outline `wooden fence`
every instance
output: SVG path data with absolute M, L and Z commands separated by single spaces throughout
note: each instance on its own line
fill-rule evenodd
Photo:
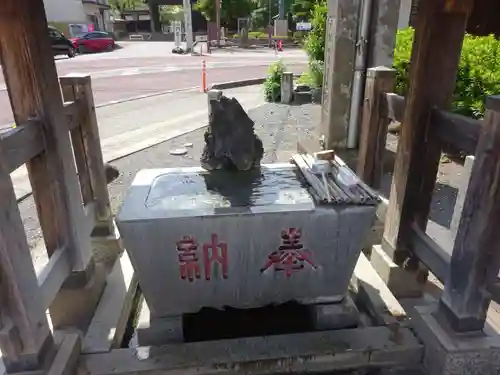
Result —
M 462 331 L 481 329 L 484 323 L 490 299 L 500 303 L 500 284 L 497 277 L 500 255 L 496 248 L 500 242 L 499 220 L 500 216 L 500 188 L 497 184 L 500 177 L 500 95 L 487 98 L 485 119 L 480 121 L 435 108 L 431 108 L 427 135 L 423 135 L 428 143 L 438 142 L 441 153 L 443 146 L 448 145 L 469 155 L 476 155 L 460 218 L 452 251 L 447 252 L 424 232 L 428 217 L 419 220 L 403 217 L 399 226 L 401 245 L 409 250 L 407 258 L 417 257 L 446 286 L 440 300 L 455 324 L 455 329 Z M 394 85 L 395 71 L 385 68 L 372 68 L 368 72 L 361 130 L 360 150 L 357 173 L 368 184 L 378 187 L 382 176 L 383 162 L 386 144 L 387 128 L 390 121 L 400 122 L 405 127 L 405 98 L 391 92 Z M 401 177 L 395 172 L 389 205 L 396 203 L 402 192 L 394 190 L 394 181 Z M 410 146 L 400 139 L 397 158 L 404 158 Z M 427 150 L 422 150 L 421 165 L 411 168 L 425 168 Z M 391 226 L 394 219 L 389 213 L 384 220 L 386 228 Z M 421 204 L 430 205 L 430 196 Z M 410 175 L 416 171 L 410 169 L 406 174 Z M 386 241 L 387 229 L 382 241 Z M 467 322 L 458 322 L 462 318 Z
M 89 273 L 93 266 L 91 242 L 91 233 L 97 226 L 110 232 L 112 228 L 109 201 L 92 92 L 90 76 L 61 76 L 60 83 L 65 103 L 60 103 L 66 121 L 61 121 L 65 128 L 57 129 L 57 136 L 37 118 L 30 119 L 14 128 L 0 134 L 0 265 L 0 346 L 5 364 L 8 372 L 39 370 L 41 360 L 47 359 L 47 353 L 54 351 L 54 341 L 47 321 L 46 312 L 62 287 L 76 288 L 85 286 Z M 36 276 L 10 173 L 26 163 L 34 198 L 49 260 L 41 272 Z

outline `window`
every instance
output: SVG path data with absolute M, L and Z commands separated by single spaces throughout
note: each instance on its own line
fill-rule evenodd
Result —
M 54 29 L 49 29 L 49 36 L 52 38 L 61 38 L 62 36 L 62 34 L 58 31 Z

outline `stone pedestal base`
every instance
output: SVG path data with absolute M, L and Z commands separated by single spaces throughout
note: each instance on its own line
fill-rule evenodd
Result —
M 379 244 L 372 247 L 370 259 L 372 265 L 379 275 L 389 288 L 396 298 L 417 298 L 422 296 L 423 290 L 425 284 L 427 272 L 426 270 L 419 269 L 415 271 L 410 271 L 403 268 L 394 263 L 390 257 L 385 252 Z
M 149 309 L 146 303 L 144 303 L 139 316 L 138 326 L 136 327 L 137 342 L 139 346 L 158 346 L 175 343 L 180 343 L 184 342 L 183 325 L 182 315 L 157 319 L 151 318 Z
M 106 283 L 106 278 L 107 272 L 103 265 L 97 263 L 94 268 L 87 284 L 79 288 L 62 287 L 56 296 L 50 307 L 50 315 L 54 329 L 59 329 L 67 327 L 75 327 L 84 331 L 92 319 L 95 309 L 101 296 Z
M 359 320 L 359 313 L 357 307 L 349 296 L 346 296 L 343 301 L 338 303 L 324 304 L 315 304 L 309 306 L 313 327 L 317 331 L 351 328 L 358 326 Z
M 424 363 L 429 375 L 487 375 L 500 373 L 500 337 L 487 335 L 481 332 L 464 335 L 459 335 L 449 328 L 444 320 L 437 316 L 437 303 L 432 305 L 415 307 L 416 312 L 413 321 L 413 327 L 419 337 L 423 341 L 425 349 L 424 358 Z
M 115 224 L 113 223 L 114 232 L 110 235 L 106 236 L 96 236 L 91 238 L 93 251 L 93 257 L 96 262 L 103 263 L 107 265 L 113 265 L 115 261 L 123 251 L 123 246 L 120 234 Z

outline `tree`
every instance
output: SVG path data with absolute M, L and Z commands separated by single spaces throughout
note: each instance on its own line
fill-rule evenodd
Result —
M 321 1 L 314 5 L 311 23 L 312 28 L 307 37 L 305 43 L 305 48 L 310 60 L 313 61 L 324 61 L 326 28 L 327 13 L 328 11 L 326 0 L 319 0 Z
M 167 24 L 172 22 L 173 21 L 182 21 L 184 18 L 183 7 L 179 5 L 167 5 L 165 6 L 160 6 L 160 20 L 162 24 Z
M 226 27 L 235 29 L 237 26 L 237 19 L 241 17 L 249 17 L 255 6 L 254 2 L 251 0 L 221 0 L 221 25 Z M 210 22 L 215 21 L 216 17 L 215 8 L 215 0 L 198 0 L 193 9 L 200 11 L 205 18 Z
M 134 10 L 140 7 L 144 6 L 145 2 L 144 0 L 109 0 L 109 6 L 120 15 L 120 18 L 124 19 L 124 12 L 127 10 Z
M 314 6 L 317 2 L 316 0 L 293 0 L 291 7 L 291 11 L 293 19 L 297 22 L 302 21 L 308 21 L 312 15 L 312 11 Z
M 255 9 L 252 13 L 252 24 L 254 28 L 262 28 L 266 27 L 269 23 L 269 5 L 271 5 L 271 18 L 277 16 L 279 12 L 279 0 L 255 0 Z M 285 14 L 289 14 L 291 12 L 292 6 L 294 0 L 285 0 Z

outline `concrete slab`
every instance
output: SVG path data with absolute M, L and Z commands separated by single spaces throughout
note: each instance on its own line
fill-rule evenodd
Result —
M 422 295 L 425 284 L 426 277 L 424 278 L 418 275 L 423 272 L 426 276 L 427 275 L 426 271 L 420 269 L 413 272 L 411 272 L 398 265 L 386 254 L 381 245 L 374 245 L 371 250 L 370 261 L 373 267 L 388 287 L 389 289 L 396 298 L 416 298 Z
M 390 325 L 395 323 L 404 321 L 407 317 L 406 312 L 391 292 L 385 283 L 372 266 L 364 254 L 361 254 L 356 265 L 351 283 L 355 291 L 356 301 L 362 304 L 369 312 L 376 325 Z
M 125 252 L 116 260 L 111 272 L 108 276 L 106 286 L 84 339 L 82 353 L 88 353 L 107 352 L 113 348 L 119 347 L 123 337 L 137 287 L 138 283 L 135 273 L 127 253 Z
M 424 306 L 415 307 L 416 314 L 411 322 L 416 333 L 423 342 L 425 346 L 424 364 L 430 375 L 491 375 L 500 373 L 500 335 L 496 334 L 493 335 L 481 332 L 469 334 L 457 334 L 447 326 L 445 322 L 436 315 L 437 309 L 437 303 Z
M 133 349 L 117 349 L 107 353 L 82 355 L 81 360 L 81 369 L 91 375 L 105 375 L 155 373 L 164 375 L 185 373 L 202 375 L 215 374 L 259 374 L 319 372 L 371 367 L 393 367 L 397 366 L 412 367 L 419 364 L 422 354 L 422 347 L 410 331 L 404 328 L 396 332 L 386 327 L 371 327 L 359 329 L 353 329 L 224 340 L 169 345 L 161 347 L 140 347 Z

